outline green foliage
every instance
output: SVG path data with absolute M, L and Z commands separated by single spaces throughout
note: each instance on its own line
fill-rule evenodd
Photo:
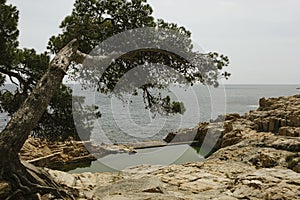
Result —
M 127 53 L 114 61 L 99 78 L 94 68 L 90 69 L 86 67 L 79 72 L 86 76 L 82 82 L 98 86 L 97 90 L 103 93 L 113 93 L 120 97 L 120 93 L 130 93 L 136 96 L 140 90 L 144 97 L 146 108 L 154 112 L 169 113 L 182 113 L 183 104 L 179 102 L 177 103 L 166 102 L 166 99 L 159 93 L 156 95 L 150 92 L 151 88 L 158 88 L 162 89 L 167 87 L 168 83 L 172 83 L 173 80 L 167 75 L 154 77 L 158 83 L 149 84 L 138 88 L 134 85 L 126 85 L 126 88 L 116 90 L 115 87 L 120 79 L 128 72 L 138 66 L 142 65 L 146 68 L 153 70 L 158 70 L 152 63 L 160 63 L 171 67 L 177 72 L 183 76 L 188 84 L 200 83 L 211 85 L 218 86 L 218 79 L 223 77 L 228 78 L 230 74 L 226 72 L 220 73 L 223 68 L 229 64 L 228 57 L 214 53 L 204 55 L 197 52 L 193 52 L 193 46 L 191 40 L 191 32 L 185 28 L 181 27 L 174 23 L 168 23 L 161 19 L 155 20 L 152 15 L 153 10 L 146 0 L 111 0 L 107 1 L 103 0 L 76 0 L 72 13 L 64 19 L 60 26 L 62 33 L 57 36 L 52 36 L 48 44 L 48 49 L 55 53 L 71 40 L 75 38 L 79 41 L 81 51 L 88 54 L 93 49 L 101 42 L 119 33 L 137 28 L 148 27 L 171 30 L 180 37 L 174 37 L 174 35 L 166 32 L 159 34 L 164 35 L 163 39 L 158 39 L 158 43 L 175 45 L 176 49 L 193 61 L 193 63 L 189 63 L 185 60 L 177 55 L 157 50 L 163 48 L 163 46 L 158 46 L 152 51 L 139 49 L 139 50 Z M 137 35 L 141 43 L 153 39 L 153 35 Z M 121 50 L 124 45 L 125 41 L 114 42 L 115 46 L 107 47 L 116 50 Z M 135 82 L 141 82 L 149 77 L 141 76 L 136 78 Z M 203 65 L 199 71 L 199 65 L 202 65 L 203 59 L 210 63 L 207 65 Z M 111 53 L 101 49 L 103 55 Z M 164 72 L 157 71 L 156 75 Z
M 0 25 L 1 23 L 0 30 L 0 65 L 12 66 L 10 65 L 12 65 L 16 55 L 16 49 L 18 45 L 18 41 L 17 40 L 19 33 L 18 28 L 17 30 L 18 18 L 18 12 L 15 6 L 10 5 L 6 5 L 6 0 L 1 0 L 0 3 Z
M 63 20 L 60 26 L 62 33 L 57 36 L 52 36 L 49 41 L 48 48 L 52 53 L 56 53 L 65 45 L 74 38 L 78 40 L 80 46 L 79 50 L 87 54 L 99 44 L 112 36 L 125 31 L 143 27 L 152 27 L 171 30 L 183 37 L 175 37 L 167 32 L 161 40 L 166 44 L 175 44 L 175 48 L 188 57 L 193 62 L 189 62 L 178 55 L 165 51 L 158 50 L 164 47 L 156 45 L 156 49 L 141 49 L 127 53 L 113 61 L 101 77 L 88 80 L 98 86 L 97 90 L 103 93 L 131 93 L 135 95 L 142 92 L 146 108 L 154 112 L 167 113 L 182 113 L 186 110 L 181 102 L 171 101 L 170 97 L 163 97 L 161 93 L 153 94 L 154 88 L 163 89 L 175 80 L 162 69 L 158 69 L 154 64 L 159 63 L 171 67 L 179 74 L 185 78 L 186 83 L 192 85 L 199 82 L 210 85 L 218 86 L 218 80 L 223 77 L 228 78 L 230 73 L 220 71 L 230 63 L 227 57 L 216 53 L 202 54 L 193 51 L 193 46 L 191 42 L 191 32 L 173 23 L 168 23 L 161 19 L 155 20 L 152 14 L 153 10 L 146 0 L 76 0 L 72 13 Z M 18 11 L 14 6 L 6 5 L 6 0 L 0 0 L 0 84 L 5 83 L 5 77 L 9 78 L 16 85 L 16 89 L 11 91 L 4 90 L 0 91 L 0 109 L 12 115 L 32 90 L 34 86 L 48 68 L 50 58 L 47 53 L 38 54 L 32 49 L 18 49 Z M 70 136 L 78 140 L 77 132 L 73 122 L 71 90 L 62 84 L 51 102 L 46 113 L 32 133 L 37 136 L 55 140 L 63 140 Z M 155 71 L 158 76 L 154 77 L 157 82 L 141 86 L 129 85 L 119 90 L 115 90 L 116 83 L 128 72 L 137 66 L 141 66 L 149 71 Z M 91 120 L 102 115 L 97 108 L 87 108 L 81 113 L 82 119 L 75 119 L 76 125 L 88 140 L 92 125 Z M 97 73 L 87 68 L 80 73 L 93 74 Z M 150 77 L 141 76 L 136 78 L 137 83 Z M 117 49 L 123 45 L 121 40 L 113 49 Z M 78 98 L 78 103 L 83 105 L 84 99 Z M 110 52 L 102 52 L 104 56 Z
M 167 113 L 178 113 L 183 114 L 186 110 L 183 103 L 181 102 L 179 102 L 175 101 L 171 102 L 171 98 L 168 96 L 162 99 L 164 108 L 165 109 Z
M 48 53 L 37 54 L 34 49 L 18 49 L 18 34 L 19 32 L 17 28 L 18 20 L 18 12 L 15 6 L 6 5 L 6 1 L 2 0 L 0 2 L 0 67 L 0 87 L 5 85 L 7 77 L 15 86 L 7 90 L 5 86 L 0 92 L 0 111 L 8 113 L 11 117 L 17 110 L 33 89 L 37 82 L 47 70 L 50 60 Z M 71 91 L 69 88 L 62 84 L 55 94 L 48 107 L 47 111 L 32 132 L 33 135 L 51 140 L 64 140 L 72 137 L 75 139 L 79 139 L 76 128 L 74 124 L 72 112 L 72 98 Z M 89 131 L 90 127 L 83 124 L 79 124 L 83 130 L 86 128 L 85 136 L 86 140 L 90 135 Z M 86 114 L 87 116 L 92 114 Z
M 7 112 L 11 116 L 14 114 L 32 90 L 39 78 L 46 72 L 49 61 L 49 57 L 44 54 L 37 55 L 34 50 L 25 50 L 19 52 L 19 62 L 18 67 L 14 67 L 11 72 L 23 75 L 19 77 L 15 77 L 13 74 L 9 74 L 15 81 L 14 89 L 8 90 L 4 89 L 0 91 L 0 108 L 2 112 Z M 72 100 L 71 89 L 62 84 L 56 92 L 49 105 L 47 110 L 42 117 L 32 132 L 32 135 L 39 137 L 57 141 L 61 140 L 65 140 L 71 137 L 77 140 L 80 140 L 73 120 L 72 109 Z M 86 139 L 90 137 L 90 132 L 86 132 Z M 84 124 L 81 126 L 88 128 Z
M 71 15 L 66 17 L 62 22 L 60 26 L 63 33 L 56 36 L 51 37 L 48 47 L 52 52 L 57 52 L 70 41 L 75 38 L 79 41 L 81 52 L 88 53 L 100 42 L 118 33 L 131 29 L 141 27 L 151 27 L 155 26 L 154 18 L 151 15 L 153 11 L 150 5 L 146 4 L 146 0 L 134 0 L 130 1 L 124 0 L 111 0 L 107 1 L 101 0 L 75 0 L 74 8 Z
M 48 140 L 52 140 L 57 141 L 66 140 L 71 137 L 76 140 L 88 140 L 90 136 L 90 129 L 91 128 L 82 123 L 82 127 L 87 129 L 83 135 L 81 131 L 82 137 L 79 137 L 77 130 L 74 123 L 72 109 L 72 102 L 71 89 L 66 86 L 62 84 L 58 90 L 57 90 L 48 107 L 48 109 L 42 117 L 37 127 L 33 131 L 33 135 L 42 138 L 47 138 Z M 91 113 L 86 114 L 91 116 Z M 84 100 L 80 101 L 83 103 Z

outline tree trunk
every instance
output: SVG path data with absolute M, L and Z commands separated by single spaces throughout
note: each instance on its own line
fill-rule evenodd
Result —
M 71 62 L 75 59 L 78 46 L 77 41 L 73 40 L 62 49 L 54 58 L 51 62 L 47 71 L 40 80 L 28 98 L 24 102 L 13 116 L 4 129 L 0 134 L 0 179 L 8 181 L 12 184 L 12 190 L 14 193 L 7 199 L 21 199 L 22 197 L 28 199 L 31 193 L 39 192 L 43 193 L 43 191 L 59 194 L 59 192 L 55 192 L 56 185 L 49 180 L 41 181 L 43 179 L 47 179 L 45 174 L 40 171 L 37 175 L 37 170 L 28 170 L 20 161 L 18 155 L 19 152 L 32 130 L 45 112 L 52 97 L 60 85 L 65 74 Z M 41 180 L 37 180 L 36 175 L 40 176 L 44 176 Z M 51 187 L 48 187 L 50 183 Z

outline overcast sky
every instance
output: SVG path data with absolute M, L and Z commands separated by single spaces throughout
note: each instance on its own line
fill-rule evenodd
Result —
M 300 0 L 148 0 L 154 10 L 154 16 L 157 18 L 162 18 L 169 22 L 175 22 L 188 28 L 192 33 L 192 37 L 195 43 L 199 44 L 205 51 L 216 51 L 228 55 L 231 61 L 231 65 L 228 69 L 232 74 L 230 80 L 224 83 L 245 84 L 300 84 L 300 11 Z M 17 6 L 20 11 L 20 47 L 33 48 L 40 52 L 45 51 L 49 37 L 60 32 L 58 27 L 63 18 L 71 12 L 74 0 L 9 0 L 8 2 Z

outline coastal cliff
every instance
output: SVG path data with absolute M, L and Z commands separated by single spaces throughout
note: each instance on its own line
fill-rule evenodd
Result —
M 47 169 L 56 181 L 74 189 L 79 199 L 196 199 L 222 199 L 226 200 L 243 199 L 300 199 L 300 94 L 288 97 L 271 98 L 267 99 L 263 98 L 259 100 L 259 108 L 254 111 L 250 111 L 241 116 L 237 114 L 229 114 L 225 116 L 220 116 L 215 120 L 209 123 L 201 123 L 194 128 L 167 134 L 165 141 L 169 143 L 183 142 L 192 140 L 204 144 L 204 138 L 208 142 L 206 158 L 203 162 L 188 163 L 180 165 L 160 166 L 145 165 L 133 167 L 114 173 L 91 173 L 73 174 Z

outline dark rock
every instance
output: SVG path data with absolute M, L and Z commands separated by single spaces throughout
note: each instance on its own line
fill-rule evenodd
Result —
M 238 143 L 242 140 L 242 136 L 241 131 L 240 129 L 235 129 L 237 130 L 234 130 L 230 132 L 229 132 L 223 136 L 222 141 L 221 147 L 223 148 L 224 147 L 233 145 Z
M 278 135 L 284 136 L 299 137 L 300 137 L 300 129 L 299 127 L 295 128 L 297 127 L 281 127 L 278 132 Z

